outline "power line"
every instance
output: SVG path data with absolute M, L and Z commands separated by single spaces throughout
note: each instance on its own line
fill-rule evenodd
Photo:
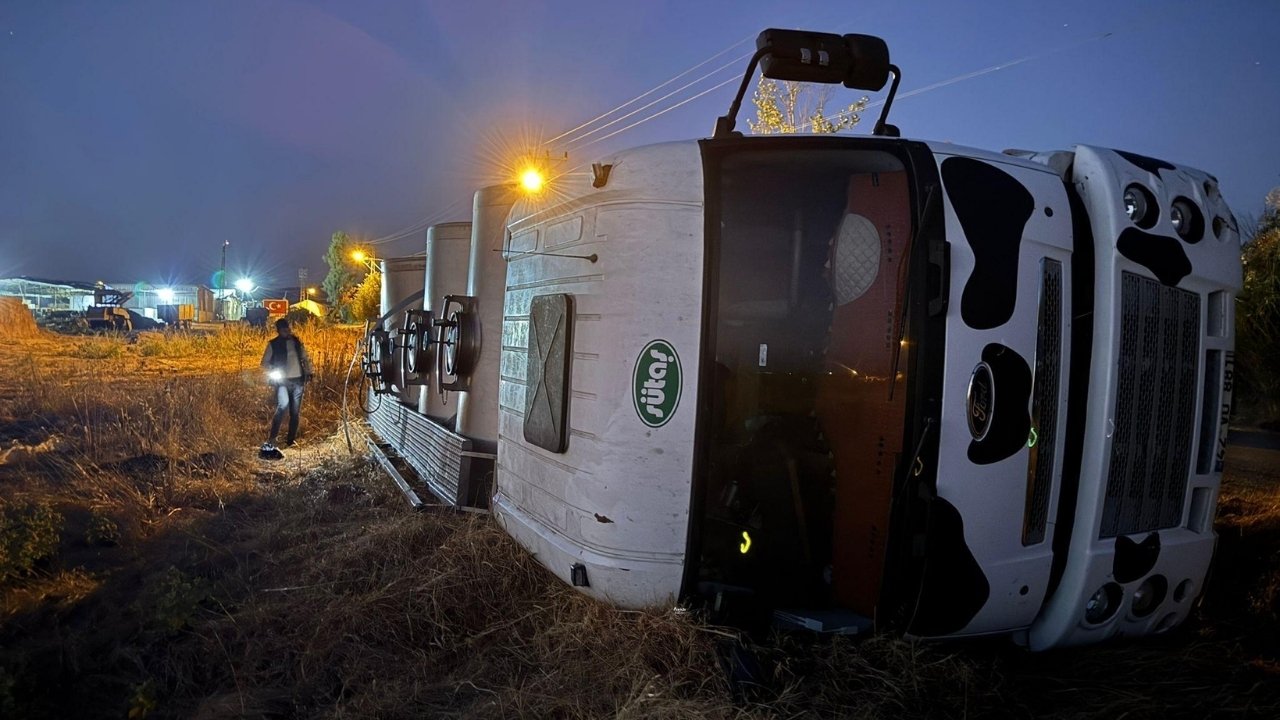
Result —
M 747 53 L 732 60 L 716 69 L 653 101 L 573 139 L 565 144 L 570 145 L 627 119 L 717 74 L 749 57 L 753 53 Z M 730 78 L 729 83 L 739 78 L 735 76 Z M 717 85 L 713 89 L 721 87 L 728 82 Z M 660 112 L 646 119 L 651 119 L 662 113 Z M 673 109 L 684 102 L 667 109 Z M 588 143 L 579 147 L 584 147 L 592 143 Z M 694 97 L 701 97 L 705 92 Z
M 1105 32 L 1046 51 L 1017 58 L 963 74 L 897 95 L 894 100 L 905 99 L 961 82 L 1012 67 L 1033 60 L 1038 59 L 1112 36 L 1113 32 Z M 839 119 L 849 114 L 848 110 L 822 117 L 828 121 Z M 886 100 L 882 98 L 867 104 L 862 111 L 883 105 Z M 798 126 L 798 131 L 812 128 L 813 121 L 811 120 Z
M 574 149 L 579 150 L 610 138 L 689 103 L 725 86 L 739 81 L 739 77 L 732 77 L 675 104 L 659 111 L 606 135 L 590 141 Z
M 458 198 L 447 206 L 425 217 L 416 224 L 414 228 L 378 238 L 363 244 L 369 245 L 381 245 L 405 239 L 433 225 L 447 217 L 461 206 L 469 198 Z
M 703 66 L 711 62 L 745 42 L 751 39 L 752 35 L 748 35 L 738 41 L 662 83 L 639 95 L 603 113 L 592 119 L 546 141 L 546 145 L 562 139 L 648 96 Z M 572 142 L 573 138 L 565 141 Z

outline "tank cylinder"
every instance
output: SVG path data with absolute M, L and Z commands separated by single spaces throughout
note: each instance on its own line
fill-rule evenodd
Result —
M 473 440 L 476 448 L 491 452 L 496 451 L 498 432 L 499 388 L 506 277 L 506 263 L 503 249 L 509 213 L 518 196 L 513 185 L 486 186 L 475 193 L 474 200 L 467 294 L 477 299 L 480 331 L 478 360 L 472 376 L 469 392 L 461 394 L 458 404 L 457 431 Z
M 427 230 L 424 309 L 432 312 L 438 317 L 443 308 L 443 300 L 446 295 L 463 295 L 467 293 L 468 265 L 470 259 L 471 233 L 472 224 L 468 222 L 452 222 L 432 226 Z M 449 393 L 447 397 L 442 397 L 438 391 L 438 378 L 434 378 L 435 368 L 434 362 L 430 368 L 433 375 L 432 383 L 419 388 L 418 411 L 438 421 L 443 422 L 457 413 L 456 393 Z M 437 337 L 433 328 L 431 338 Z
M 380 260 L 381 280 L 380 314 L 385 316 L 393 309 L 419 290 L 419 282 L 425 270 L 427 260 L 423 257 L 404 257 Z M 416 386 L 405 387 L 399 383 L 403 375 L 403 354 L 394 350 L 390 361 L 393 365 L 391 378 L 398 398 L 402 403 L 417 408 L 420 389 Z M 404 325 L 404 309 L 384 318 L 382 325 L 396 344 L 400 342 L 399 331 Z

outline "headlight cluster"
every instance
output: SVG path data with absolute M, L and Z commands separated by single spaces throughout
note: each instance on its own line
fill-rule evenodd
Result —
M 1127 217 L 1141 229 L 1151 229 L 1159 219 L 1159 208 L 1153 193 L 1141 184 L 1133 183 L 1126 187 L 1122 195 L 1122 201 Z M 1186 197 L 1177 197 L 1170 203 L 1169 220 L 1178 236 L 1186 242 L 1193 244 L 1198 242 L 1204 237 L 1205 225 L 1204 217 L 1197 205 Z
M 1133 591 L 1128 601 L 1130 615 L 1132 619 L 1142 619 L 1152 616 L 1161 606 L 1169 595 L 1169 581 L 1162 575 L 1156 574 L 1148 577 Z M 1122 587 L 1114 582 L 1107 582 L 1096 591 L 1085 604 L 1084 620 L 1091 625 L 1100 625 L 1113 618 L 1124 604 L 1125 596 Z M 1177 603 L 1182 603 L 1191 597 L 1194 591 L 1194 583 L 1190 580 L 1183 580 L 1174 591 L 1173 600 Z M 1163 617 L 1160 624 L 1166 629 L 1176 622 L 1177 612 L 1172 614 L 1172 620 L 1168 617 Z

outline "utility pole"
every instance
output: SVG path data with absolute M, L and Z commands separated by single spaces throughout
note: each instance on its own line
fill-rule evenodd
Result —
M 226 253 L 230 241 L 225 239 L 222 245 L 221 265 L 218 277 L 218 298 L 215 304 L 216 311 L 225 321 L 225 291 L 224 293 L 225 281 Z
M 305 288 L 309 273 L 307 268 L 298 268 L 298 275 L 297 275 L 299 284 L 298 293 L 298 302 L 302 302 L 306 297 L 306 292 Z

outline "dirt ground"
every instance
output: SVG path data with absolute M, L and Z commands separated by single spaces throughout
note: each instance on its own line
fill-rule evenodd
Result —
M 0 345 L 0 718 L 163 717 L 225 718 L 594 717 L 662 718 L 869 717 L 1280 717 L 1280 451 L 1232 447 L 1220 505 L 1218 558 L 1202 603 L 1187 625 L 1164 636 L 1033 655 L 1000 640 L 937 645 L 881 636 L 855 642 L 790 635 L 752 637 L 701 622 L 692 612 L 622 612 L 594 603 L 548 575 L 486 518 L 438 510 L 413 514 L 390 482 L 362 454 L 361 428 L 343 425 L 342 399 L 356 331 L 330 328 L 299 333 L 317 358 L 318 380 L 307 392 L 301 445 L 276 464 L 256 459 L 269 413 L 257 365 L 266 336 L 243 330 L 195 335 L 37 338 Z M 761 687 L 732 685 L 725 670 L 754 663 Z

